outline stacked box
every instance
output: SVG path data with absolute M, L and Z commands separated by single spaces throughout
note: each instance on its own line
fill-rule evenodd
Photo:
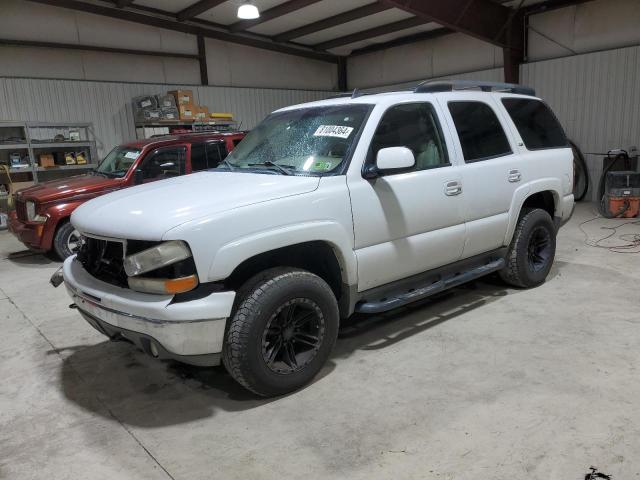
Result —
M 175 102 L 177 106 L 186 105 L 194 105 L 193 96 L 193 92 L 190 90 L 175 90 L 173 91 L 169 91 L 167 95 L 171 95 L 175 98 Z
M 157 96 L 158 105 L 161 112 L 161 118 L 164 120 L 179 120 L 179 112 L 176 103 L 176 98 L 172 95 L 168 94 L 166 95 L 161 95 Z
M 157 112 L 157 118 L 160 118 L 160 112 L 158 108 L 158 102 L 155 96 L 146 95 L 144 96 L 135 97 L 132 101 L 135 121 L 140 122 L 148 121 L 152 118 L 154 118 Z

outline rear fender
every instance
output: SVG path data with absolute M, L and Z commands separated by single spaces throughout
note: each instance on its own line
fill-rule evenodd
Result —
M 533 194 L 545 191 L 551 191 L 554 199 L 555 216 L 561 216 L 562 212 L 559 212 L 562 187 L 562 181 L 557 178 L 543 178 L 528 183 L 520 187 L 515 191 L 509 211 L 509 222 L 504 241 L 505 246 L 510 244 L 524 203 Z

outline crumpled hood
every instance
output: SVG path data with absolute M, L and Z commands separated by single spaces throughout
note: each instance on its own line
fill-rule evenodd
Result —
M 75 210 L 71 217 L 73 225 L 82 232 L 107 237 L 146 240 L 160 240 L 165 232 L 187 222 L 248 205 L 311 192 L 318 187 L 320 177 L 312 177 L 230 172 L 226 171 L 207 171 L 125 189 L 102 196 L 85 203 Z
M 63 199 L 67 199 L 78 196 L 88 196 L 97 194 L 110 189 L 119 188 L 120 184 L 118 180 L 101 176 L 87 174 L 39 183 L 30 187 L 20 190 L 20 195 L 25 199 L 33 199 L 40 203 L 44 203 Z

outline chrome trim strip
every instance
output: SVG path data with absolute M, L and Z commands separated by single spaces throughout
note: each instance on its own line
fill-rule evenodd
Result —
M 77 291 L 74 291 L 73 299 L 76 304 L 75 299 L 80 299 L 90 304 L 95 307 L 104 311 L 129 318 L 159 325 L 166 324 L 185 324 L 207 322 L 222 319 L 207 319 L 185 320 L 164 320 L 145 317 L 116 310 L 100 305 L 89 299 L 79 295 Z M 91 312 L 84 310 L 78 304 L 78 309 L 87 314 L 92 315 Z M 103 319 L 99 319 L 104 321 Z

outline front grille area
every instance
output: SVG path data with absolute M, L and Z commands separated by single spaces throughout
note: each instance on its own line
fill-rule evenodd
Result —
M 16 200 L 15 204 L 16 212 L 18 220 L 25 222 L 28 221 L 27 211 L 26 210 L 26 204 L 24 201 Z
M 94 277 L 107 283 L 128 289 L 128 277 L 124 269 L 123 261 L 125 255 L 131 255 L 155 246 L 161 242 L 136 240 L 118 241 L 109 241 L 85 236 L 77 257 L 86 271 Z M 194 259 L 191 257 L 174 264 L 159 268 L 141 275 L 148 278 L 177 278 L 195 274 L 196 270 Z
M 124 251 L 124 242 L 102 240 L 89 237 L 85 237 L 83 244 L 78 253 L 78 259 L 88 273 L 98 279 L 113 285 L 128 288 L 126 272 L 124 270 L 123 261 L 125 252 Z

